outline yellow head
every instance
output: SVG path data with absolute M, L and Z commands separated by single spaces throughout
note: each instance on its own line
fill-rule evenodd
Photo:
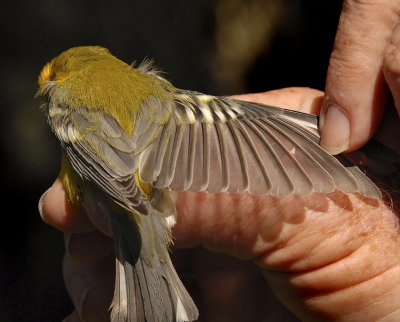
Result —
M 38 83 L 41 89 L 46 83 L 51 81 L 62 82 L 72 73 L 80 69 L 84 68 L 84 62 L 88 63 L 98 61 L 102 59 L 113 57 L 108 49 L 98 46 L 87 46 L 83 47 L 75 47 L 65 51 L 44 66 L 38 78 Z
M 47 95 L 56 102 L 72 110 L 81 108 L 98 110 L 114 117 L 127 133 L 132 133 L 135 117 L 143 106 L 143 102 L 153 97 L 161 100 L 170 99 L 173 86 L 168 82 L 155 76 L 136 69 L 120 60 L 111 54 L 108 49 L 97 46 L 84 46 L 82 47 L 75 47 L 65 51 L 44 66 L 38 78 L 39 87 L 38 96 L 43 96 Z

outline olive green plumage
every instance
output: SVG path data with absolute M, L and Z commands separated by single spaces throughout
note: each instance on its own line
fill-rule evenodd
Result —
M 113 56 L 107 49 L 97 46 L 89 47 L 76 47 L 62 53 L 45 66 L 39 78 L 39 86 L 45 90 L 52 86 L 47 82 L 54 82 L 60 90 L 58 94 L 60 103 L 67 105 L 72 109 L 84 107 L 101 111 L 114 117 L 125 131 L 130 134 L 133 129 L 135 116 L 139 113 L 145 101 L 154 96 L 161 100 L 171 100 L 175 88 L 169 82 L 134 68 Z

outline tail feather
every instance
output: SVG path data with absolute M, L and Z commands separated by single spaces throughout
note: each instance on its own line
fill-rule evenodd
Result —
M 171 262 L 168 251 L 168 245 L 170 241 L 170 233 L 166 223 L 166 219 L 155 209 L 151 209 L 148 215 L 132 214 L 127 214 L 122 208 L 120 212 L 113 212 L 110 216 L 114 238 L 116 258 L 116 276 L 114 296 L 112 304 L 111 321 L 116 322 L 135 321 L 158 322 L 173 321 L 180 322 L 197 320 L 198 311 L 190 296 L 181 282 Z

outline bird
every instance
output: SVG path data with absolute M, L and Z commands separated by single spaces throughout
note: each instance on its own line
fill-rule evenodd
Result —
M 319 145 L 318 118 L 312 115 L 281 108 L 175 88 L 148 60 L 137 66 L 128 64 L 117 58 L 106 48 L 99 46 L 81 46 L 67 49 L 45 65 L 39 75 L 37 96 L 44 101 L 41 108 L 52 131 L 61 144 L 61 166 L 59 177 L 71 205 L 82 205 L 86 188 L 95 191 L 97 205 L 107 214 L 111 224 L 116 258 L 115 286 L 110 315 L 111 321 L 195 321 L 198 317 L 198 309 L 176 273 L 169 256 L 169 249 L 172 244 L 171 229 L 175 222 L 176 211 L 172 191 L 201 191 L 209 193 L 244 193 L 282 197 L 292 195 L 308 195 L 314 192 L 329 193 L 338 190 L 351 193 L 359 193 L 369 198 L 382 199 L 382 192 L 359 168 L 343 156 L 332 156 Z

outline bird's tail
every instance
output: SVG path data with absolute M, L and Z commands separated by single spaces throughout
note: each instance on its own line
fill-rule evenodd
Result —
M 152 208 L 148 215 L 128 214 L 122 210 L 115 212 L 110 216 L 114 240 L 116 259 L 116 275 L 114 296 L 112 304 L 111 321 L 116 322 L 136 321 L 157 322 L 165 322 L 174 321 L 179 322 L 196 320 L 198 316 L 198 311 L 193 301 L 180 280 L 171 262 L 168 251 L 168 246 L 170 242 L 170 230 L 164 217 L 156 210 Z

